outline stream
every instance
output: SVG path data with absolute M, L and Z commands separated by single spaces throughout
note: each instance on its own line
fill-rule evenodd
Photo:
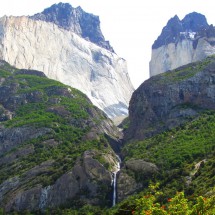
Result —
M 117 174 L 120 170 L 120 166 L 121 160 L 119 156 L 117 155 L 116 155 L 118 160 L 117 164 L 117 168 L 116 171 L 115 171 L 111 174 L 113 174 L 112 184 L 113 188 L 113 197 L 112 206 L 115 206 L 116 202 L 117 194 Z

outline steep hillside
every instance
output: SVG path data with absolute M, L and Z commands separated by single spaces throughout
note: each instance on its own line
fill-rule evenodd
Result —
M 205 214 L 215 214 L 215 174 L 214 170 L 215 162 L 214 156 L 215 152 L 215 110 L 212 111 L 206 111 L 202 113 L 197 117 L 183 125 L 141 141 L 130 141 L 130 143 L 125 145 L 122 151 L 125 165 L 121 170 L 118 179 L 118 186 L 124 195 L 130 193 L 128 197 L 118 204 L 116 208 L 112 210 L 110 214 L 122 215 L 145 214 L 165 214 L 183 214 L 187 215 Z M 150 164 L 151 171 L 156 166 L 156 172 L 153 174 L 146 170 Z M 120 198 L 120 192 L 117 197 Z
M 201 210 L 206 214 L 213 214 L 215 210 L 214 188 L 215 184 L 214 164 L 215 142 L 215 56 L 210 56 L 204 60 L 181 67 L 153 77 L 146 81 L 134 92 L 130 102 L 129 113 L 129 117 L 124 125 L 125 139 L 125 143 L 121 153 L 123 158 L 123 164 L 118 177 L 118 199 L 123 201 L 120 203 L 113 214 L 123 214 L 123 211 L 127 211 L 126 214 L 139 214 L 141 210 L 144 211 L 158 210 L 163 204 L 163 214 L 173 214 L 174 209 L 170 210 L 171 207 L 168 199 L 174 198 L 174 205 L 177 202 L 179 208 L 182 208 L 181 214 L 197 214 L 196 209 L 202 206 L 193 206 L 201 200 L 196 200 L 200 194 L 206 197 L 209 205 Z M 150 184 L 156 184 L 160 184 L 156 191 L 149 191 Z M 181 201 L 190 203 L 185 208 Z M 126 197 L 134 195 L 127 200 L 123 200 Z M 140 192 L 137 196 L 133 194 Z M 178 192 L 181 192 L 180 197 Z
M 94 106 L 84 94 L 77 90 L 53 80 L 47 79 L 42 72 L 31 70 L 19 70 L 12 67 L 4 61 L 0 61 L 0 208 L 4 208 L 7 213 L 10 211 L 23 211 L 27 210 L 34 211 L 45 210 L 46 208 L 69 207 L 80 207 L 82 204 L 89 203 L 93 205 L 107 206 L 111 206 L 112 184 L 112 173 L 117 167 L 117 158 L 110 144 L 116 149 L 120 146 L 119 140 L 120 134 L 109 119 L 99 109 Z
M 185 65 L 189 63 L 195 62 L 203 59 L 210 55 L 215 54 L 215 49 L 214 45 L 215 37 L 215 29 L 213 25 L 209 25 L 204 15 L 194 12 L 187 15 L 181 20 L 179 19 L 177 15 L 170 19 L 167 24 L 162 30 L 161 35 L 157 39 L 152 46 L 152 52 L 150 64 L 150 77 L 176 68 Z
M 18 68 L 32 69 L 42 71 L 46 76 L 78 89 L 87 95 L 94 104 L 105 112 L 110 117 L 125 115 L 128 113 L 128 105 L 133 89 L 127 70 L 127 66 L 126 61 L 115 54 L 105 41 L 100 29 L 100 23 L 98 18 L 91 14 L 86 13 L 80 8 L 73 8 L 68 4 L 59 3 L 47 9 L 43 13 L 30 17 L 5 17 L 0 18 L 0 58 L 8 62 L 12 65 Z
M 72 209 L 64 210 L 63 214 L 96 214 L 100 215 L 104 214 L 117 215 L 161 214 L 165 215 L 170 214 L 181 214 L 185 215 L 208 214 L 212 215 L 215 211 L 215 199 L 214 182 L 215 178 L 214 169 L 215 161 L 214 157 L 215 151 L 215 101 L 214 97 L 215 81 L 215 57 L 212 56 L 202 61 L 184 66 L 173 71 L 158 75 L 149 79 L 140 86 L 133 94 L 130 104 L 130 118 L 126 120 L 125 131 L 126 138 L 121 153 L 122 160 L 120 172 L 117 177 L 117 196 L 118 204 L 114 207 L 110 209 L 103 209 L 86 205 L 77 211 Z M 55 209 L 55 214 L 60 214 L 63 212 Z
M 129 113 L 130 125 L 126 133 L 126 138 L 143 139 L 166 130 L 179 126 L 191 118 L 198 116 L 199 112 L 206 109 L 215 109 L 215 57 L 212 56 L 202 61 L 190 64 L 164 73 L 153 77 L 143 83 L 133 94 L 130 102 Z

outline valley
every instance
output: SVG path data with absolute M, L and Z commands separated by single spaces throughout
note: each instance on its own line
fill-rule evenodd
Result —
M 0 185 L 0 214 L 15 215 L 59 214 L 68 215 L 159 215 L 175 214 L 182 215 L 215 215 L 215 190 L 214 186 L 215 176 L 215 56 L 213 51 L 214 27 L 208 25 L 205 16 L 194 12 L 187 15 L 182 21 L 176 16 L 169 20 L 165 29 L 171 29 L 167 36 L 164 30 L 152 46 L 152 58 L 150 64 L 151 77 L 134 90 L 129 77 L 125 60 L 117 55 L 109 42 L 105 40 L 100 28 L 99 17 L 87 13 L 80 7 L 74 8 L 66 3 L 58 3 L 35 15 L 18 17 L 13 16 L 0 18 Z M 189 43 L 183 51 L 177 51 L 185 44 Z M 190 58 L 190 52 L 199 58 Z

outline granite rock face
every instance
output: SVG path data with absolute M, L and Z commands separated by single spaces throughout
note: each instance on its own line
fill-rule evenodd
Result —
M 133 91 L 133 87 L 130 81 L 127 69 L 126 61 L 118 56 L 112 51 L 97 44 L 90 36 L 84 34 L 95 32 L 94 39 L 99 41 L 103 44 L 103 38 L 98 24 L 93 23 L 98 22 L 98 18 L 84 13 L 80 8 L 74 9 L 70 6 L 61 4 L 55 5 L 49 9 L 45 10 L 42 14 L 38 14 L 32 17 L 4 17 L 0 18 L 0 58 L 8 62 L 12 65 L 18 68 L 31 69 L 42 71 L 46 76 L 78 89 L 85 93 L 95 105 L 104 111 L 110 117 L 125 115 L 128 113 L 128 104 Z M 88 31 L 84 26 L 92 29 Z M 86 37 L 91 38 L 89 42 Z M 66 16 L 65 19 L 60 16 Z
M 166 72 L 162 74 L 152 77 L 141 85 L 133 94 L 130 102 L 129 115 L 130 124 L 125 135 L 126 139 L 139 139 L 139 140 L 147 138 L 161 132 L 181 125 L 191 118 L 198 116 L 199 111 L 207 109 L 215 109 L 215 59 L 213 55 L 204 60 L 181 67 L 175 70 Z
M 208 25 L 207 21 L 204 15 L 194 12 L 187 15 L 181 20 L 176 16 L 170 19 L 167 24 L 163 29 L 161 35 L 157 39 L 152 46 L 152 52 L 150 64 L 150 77 L 176 68 L 183 65 L 203 59 L 215 53 L 215 29 L 213 25 Z

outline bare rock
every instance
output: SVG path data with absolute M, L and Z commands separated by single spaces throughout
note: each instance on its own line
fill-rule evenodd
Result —
M 117 198 L 119 202 L 127 198 L 128 196 L 133 194 L 138 191 L 142 187 L 141 183 L 137 183 L 133 176 L 128 175 L 125 171 L 120 171 L 119 176 L 118 174 L 117 187 Z
M 132 159 L 127 161 L 126 162 L 125 164 L 126 168 L 127 168 L 135 172 L 140 172 L 138 173 L 149 175 L 147 174 L 152 174 L 158 172 L 158 168 L 155 164 L 148 162 L 145 161 L 141 159 L 135 160 L 136 159 Z
M 42 128 L 24 127 L 18 127 L 16 128 L 10 128 L 0 129 L 0 155 L 5 153 L 6 152 L 7 152 L 13 148 L 26 141 L 31 139 L 36 138 L 45 134 L 51 131 L 51 129 L 47 128 Z
M 214 50 L 215 40 L 215 27 L 208 24 L 205 16 L 195 12 L 185 15 L 184 19 L 180 20 L 177 15 L 170 19 L 167 24 L 163 29 L 160 35 L 157 39 L 152 46 L 152 52 L 150 64 L 150 75 L 151 77 L 158 74 L 171 70 L 190 63 L 205 59 L 208 56 L 215 54 L 215 48 Z

